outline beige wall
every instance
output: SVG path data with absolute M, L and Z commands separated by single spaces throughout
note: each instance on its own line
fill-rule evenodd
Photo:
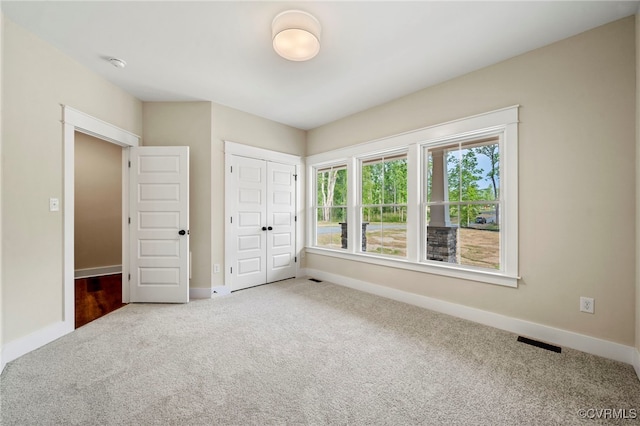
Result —
M 225 226 L 224 213 L 224 140 L 299 156 L 305 156 L 305 142 L 306 132 L 247 113 L 231 108 L 217 104 L 213 104 L 213 128 L 211 157 L 212 171 L 212 249 L 213 263 L 221 264 L 221 272 L 213 275 L 213 285 L 218 286 L 224 284 L 224 235 Z M 304 193 L 300 194 L 304 198 Z
M 63 304 L 63 231 L 62 212 L 48 212 L 49 197 L 63 198 L 63 180 L 61 104 L 67 105 L 134 133 L 142 134 L 142 104 L 130 95 L 88 70 L 53 47 L 5 18 L 3 23 L 2 112 L 3 165 L 2 190 L 2 277 L 3 287 L 2 310 L 4 328 L 3 343 L 7 343 L 62 320 Z
M 210 188 L 211 116 L 211 102 L 144 102 L 143 108 L 144 136 L 142 145 L 153 146 L 190 146 L 190 245 L 192 268 L 192 278 L 189 286 L 196 288 L 205 288 L 211 286 L 211 252 L 210 235 L 211 231 L 210 214 L 211 186 Z
M 522 278 L 517 289 L 371 265 L 364 268 L 357 262 L 307 254 L 307 267 L 320 269 L 367 281 L 629 345 L 634 345 L 635 277 L 635 35 L 634 17 L 630 17 L 461 77 L 310 131 L 308 137 L 307 154 L 313 154 L 520 103 L 519 152 L 519 221 L 519 267 Z M 579 296 L 595 297 L 595 315 L 579 313 Z
M 75 270 L 118 265 L 122 265 L 122 147 L 82 133 L 75 132 L 75 216 Z

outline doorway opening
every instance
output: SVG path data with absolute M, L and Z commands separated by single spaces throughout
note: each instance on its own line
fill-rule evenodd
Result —
M 125 305 L 122 296 L 122 184 L 123 178 L 122 155 L 122 147 L 79 132 L 75 132 L 75 204 L 74 209 L 75 221 L 74 225 L 75 305 L 75 328 L 80 327 Z
M 64 234 L 63 239 L 64 251 L 63 286 L 63 298 L 64 302 L 61 335 L 67 334 L 75 329 L 75 168 L 76 135 L 80 134 L 89 135 L 98 139 L 120 147 L 123 174 L 122 197 L 122 217 L 129 213 L 128 192 L 128 172 L 125 165 L 128 160 L 128 148 L 139 146 L 140 139 L 138 136 L 70 107 L 62 105 L 64 153 L 64 193 L 62 210 Z M 123 277 L 129 274 L 129 250 L 127 242 L 129 237 L 128 227 L 123 223 L 120 232 L 122 236 L 122 247 L 121 268 Z M 127 303 L 129 299 L 128 280 L 122 280 L 122 302 Z

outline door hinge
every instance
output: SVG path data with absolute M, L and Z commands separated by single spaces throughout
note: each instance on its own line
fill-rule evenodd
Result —
M 230 217 L 230 223 L 233 223 L 233 217 Z
M 230 173 L 233 173 L 233 166 L 230 166 Z
M 128 274 L 128 280 L 129 282 L 131 278 L 131 274 Z
M 131 161 L 128 161 L 128 167 L 131 168 Z
M 297 263 L 297 257 L 298 256 L 294 257 L 294 263 Z
M 131 224 L 131 219 L 129 216 L 128 220 L 128 224 Z
M 233 269 L 231 266 L 230 268 L 230 272 L 232 275 L 233 271 Z
M 294 216 L 294 221 L 297 222 L 297 216 L 298 215 Z
M 292 175 L 294 176 L 294 180 L 297 181 L 297 179 L 298 175 L 296 174 Z

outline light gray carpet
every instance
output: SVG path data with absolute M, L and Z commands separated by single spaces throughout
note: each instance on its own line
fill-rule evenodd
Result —
M 129 305 L 9 364 L 0 378 L 1 421 L 3 425 L 69 425 L 73 424 L 154 425 L 384 424 L 389 425 L 438 424 L 518 425 L 523 424 L 596 424 L 601 422 L 581 419 L 578 410 L 607 409 L 640 410 L 640 383 L 631 366 L 567 349 L 558 354 L 517 342 L 516 335 L 338 286 L 300 279 L 290 280 L 238 292 L 222 298 L 192 301 L 189 305 Z M 631 424 L 639 421 L 627 419 L 616 423 Z

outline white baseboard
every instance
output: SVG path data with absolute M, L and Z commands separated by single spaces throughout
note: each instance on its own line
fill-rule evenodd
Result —
M 108 275 L 117 274 L 122 273 L 122 265 L 111 265 L 113 266 L 97 267 L 93 268 L 79 269 L 75 270 L 75 279 L 93 277 Z
M 2 354 L 2 350 L 0 347 L 0 375 L 1 375 L 3 371 L 6 364 L 5 360 Z
M 634 351 L 638 357 L 636 348 L 589 336 L 510 317 L 503 315 L 408 292 L 314 269 L 307 268 L 307 272 L 309 276 L 354 289 L 446 314 L 539 340 L 634 365 Z M 636 367 L 637 373 L 640 368 Z
M 6 364 L 12 361 L 61 337 L 73 331 L 74 329 L 73 322 L 58 322 L 33 333 L 13 341 L 6 343 L 2 348 L 2 368 Z
M 639 380 L 640 378 L 640 351 L 636 347 L 633 351 L 633 362 L 632 364 L 638 377 Z
M 210 288 L 191 288 L 193 287 L 189 288 L 189 295 L 190 299 L 210 299 L 212 294 L 212 289 Z

